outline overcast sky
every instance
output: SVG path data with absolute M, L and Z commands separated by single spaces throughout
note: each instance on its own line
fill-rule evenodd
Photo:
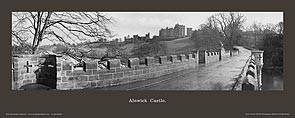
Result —
M 154 35 L 158 35 L 159 31 L 161 28 L 170 27 L 174 27 L 175 24 L 178 23 L 186 26 L 186 28 L 189 27 L 195 29 L 199 28 L 199 25 L 205 23 L 207 18 L 212 15 L 218 13 L 216 12 L 102 12 L 105 14 L 114 19 L 115 21 L 111 26 L 110 24 L 110 29 L 118 36 L 116 37 L 122 38 L 128 35 L 132 36 L 133 35 L 138 34 L 142 36 L 150 31 L 152 37 Z M 239 12 L 246 16 L 246 20 L 245 25 L 248 26 L 254 23 L 254 22 L 259 23 L 266 24 L 270 23 L 272 24 L 276 24 L 281 21 L 283 21 L 283 12 Z

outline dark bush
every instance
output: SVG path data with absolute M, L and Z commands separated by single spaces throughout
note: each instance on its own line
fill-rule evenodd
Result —
M 264 44 L 262 50 L 264 50 L 264 62 L 265 66 L 278 66 L 282 67 L 283 65 L 283 58 L 284 54 L 283 40 L 283 35 L 281 34 L 268 34 L 263 38 Z

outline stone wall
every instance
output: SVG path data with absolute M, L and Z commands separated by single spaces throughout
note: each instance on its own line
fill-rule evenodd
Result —
M 221 49 L 220 54 L 221 54 L 221 58 L 224 59 L 225 58 L 229 58 L 230 56 L 230 51 L 226 51 L 223 49 Z
M 239 54 L 239 50 L 233 50 L 232 53 L 233 56 L 235 56 Z
M 199 58 L 200 61 L 198 62 L 201 63 L 206 64 L 218 61 L 220 60 L 220 52 L 212 52 L 204 51 L 200 51 Z
M 130 58 L 126 66 L 123 66 L 120 59 L 113 59 L 108 61 L 105 68 L 101 69 L 98 65 L 98 60 L 89 61 L 85 62 L 85 67 L 75 67 L 72 63 L 62 60 L 62 57 L 57 57 L 56 63 L 57 75 L 57 85 L 56 89 L 62 90 L 77 89 L 90 88 L 111 86 L 133 82 L 148 79 L 157 77 L 186 69 L 193 68 L 197 67 L 199 62 L 198 57 L 198 53 L 194 53 L 194 54 L 162 56 L 158 57 L 146 57 L 144 63 L 140 64 L 139 58 Z M 13 57 L 13 67 L 12 90 L 18 90 L 21 86 L 32 83 L 36 83 L 36 75 L 35 71 L 39 68 L 41 63 L 46 59 L 42 58 L 40 59 L 41 55 L 19 55 Z
M 219 58 L 220 52 L 206 52 L 206 58 L 205 56 L 206 62 L 206 64 L 214 62 L 219 61 Z
M 201 60 L 200 56 L 201 56 L 200 52 L 196 52 L 198 53 L 165 56 L 155 57 L 148 57 L 144 58 L 144 63 L 140 63 L 140 58 L 129 58 L 126 66 L 118 59 L 114 59 L 107 61 L 105 68 L 100 68 L 99 60 L 94 60 L 85 62 L 81 67 L 76 67 L 73 63 L 65 61 L 62 56 L 56 58 L 56 72 L 57 82 L 56 89 L 62 90 L 90 88 L 103 87 L 124 84 L 142 80 L 154 78 L 175 72 L 187 69 L 191 69 L 197 67 Z M 40 59 L 41 55 L 19 55 L 13 57 L 13 67 L 12 90 L 18 90 L 21 86 L 32 83 L 36 83 L 36 75 L 35 71 L 40 68 L 40 64 L 46 59 L 42 58 Z M 220 52 L 210 52 L 204 51 L 203 53 L 205 64 L 212 63 L 220 60 Z
M 36 81 L 36 74 L 34 73 L 39 67 L 39 62 L 43 59 L 40 59 L 40 55 L 16 55 L 12 57 L 12 90 L 17 89 L 22 86 L 28 84 L 37 82 Z
M 179 71 L 190 68 L 195 68 L 198 64 L 198 54 L 194 54 L 182 55 L 160 56 L 158 61 L 156 61 L 155 57 L 145 57 L 145 64 L 140 64 L 139 58 L 130 58 L 126 67 L 122 65 L 120 59 L 115 59 L 109 60 L 107 64 L 107 68 L 101 69 L 97 67 L 97 61 L 86 62 L 86 71 L 81 70 L 83 69 L 78 69 L 69 64 L 65 62 L 61 62 L 61 68 L 57 72 L 57 89 L 65 90 L 72 89 L 94 88 L 99 87 L 103 87 L 124 84 L 156 77 Z
M 256 63 L 255 65 L 254 57 L 252 56 L 250 56 L 250 59 L 248 63 L 247 61 L 247 70 L 245 76 L 242 81 L 242 86 L 241 86 L 242 88 L 241 89 L 245 91 L 250 91 L 259 90 L 259 84 L 261 84 L 260 82 L 258 85 L 259 80 L 258 82 L 257 76 Z

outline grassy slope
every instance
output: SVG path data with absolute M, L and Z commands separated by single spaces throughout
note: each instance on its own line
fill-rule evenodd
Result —
M 184 54 L 189 52 L 194 49 L 194 42 L 187 37 L 183 38 L 182 38 L 170 41 L 162 41 L 161 43 L 166 45 L 167 47 L 167 55 L 176 54 Z

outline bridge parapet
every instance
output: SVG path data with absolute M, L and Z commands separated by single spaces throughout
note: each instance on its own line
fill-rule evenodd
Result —
M 248 61 L 247 62 L 247 69 L 245 77 L 242 82 L 242 90 L 249 91 L 256 91 L 261 90 L 262 85 L 261 76 L 261 71 L 263 64 L 263 51 L 252 50 L 251 52 L 251 56 L 250 56 Z
M 83 61 L 83 63 L 76 65 L 71 62 L 61 59 L 65 56 L 56 57 L 56 64 L 54 64 L 56 69 L 56 77 L 57 81 L 56 85 L 56 89 L 64 90 L 75 89 L 91 88 L 111 86 L 129 83 L 157 77 L 180 71 L 188 69 L 192 69 L 198 67 L 200 60 L 200 52 L 196 50 L 196 52 L 188 54 L 174 55 L 155 57 L 144 57 L 144 63 L 141 63 L 140 58 L 129 58 L 127 63 L 125 64 L 123 60 L 117 59 L 111 59 L 104 63 L 99 60 Z M 40 60 L 38 55 L 33 56 L 26 56 L 14 57 L 13 62 L 15 70 L 13 73 L 13 78 L 16 80 L 23 80 L 18 82 L 12 81 L 17 84 L 14 89 L 18 89 L 22 86 L 28 83 L 36 83 L 36 75 L 31 71 L 39 68 L 35 65 L 37 64 L 36 60 Z M 217 61 L 219 60 L 220 52 L 211 52 L 205 51 L 204 56 L 206 60 L 206 64 Z M 24 67 L 26 61 L 29 61 L 29 65 Z M 29 73 L 25 72 L 29 67 Z M 32 64 L 32 67 L 29 66 Z M 159 59 L 159 61 L 155 60 Z
M 214 51 L 215 52 L 211 51 L 212 52 L 205 51 L 205 58 L 204 56 L 205 60 L 205 63 L 210 63 L 215 62 L 220 60 L 220 58 L 219 60 L 220 52 Z

